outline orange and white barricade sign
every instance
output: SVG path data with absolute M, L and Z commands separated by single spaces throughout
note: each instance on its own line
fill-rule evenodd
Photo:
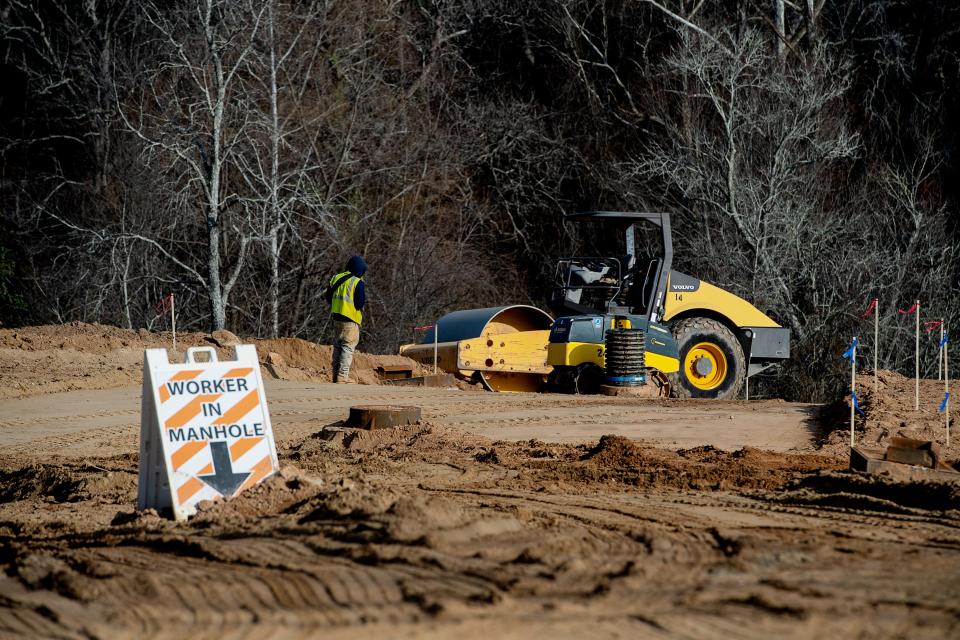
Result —
M 218 361 L 215 349 L 205 347 L 188 349 L 185 363 L 169 363 L 166 349 L 149 349 L 145 351 L 142 400 L 138 508 L 171 509 L 176 520 L 183 520 L 195 513 L 197 503 L 204 500 L 227 499 L 258 483 L 278 470 L 278 459 L 256 351 L 254 345 L 237 345 L 234 361 Z M 195 357 L 200 353 L 208 353 L 208 361 L 199 362 Z

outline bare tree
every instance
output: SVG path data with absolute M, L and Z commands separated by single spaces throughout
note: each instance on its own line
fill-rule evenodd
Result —
M 952 133 L 947 131 L 955 81 L 948 72 L 955 36 L 945 28 L 925 47 L 926 27 L 901 25 L 912 8 L 871 0 L 825 5 L 825 0 L 720 3 L 701 0 L 400 2 L 178 0 L 174 3 L 92 0 L 76 3 L 11 0 L 0 9 L 3 59 L 17 80 L 0 107 L 0 184 L 4 222 L 25 248 L 15 266 L 27 273 L 46 318 L 157 327 L 152 305 L 174 289 L 186 328 L 226 325 L 239 332 L 323 339 L 330 316 L 321 291 L 351 253 L 362 253 L 370 262 L 364 348 L 387 351 L 412 338 L 410 329 L 455 308 L 511 302 L 544 302 L 556 256 L 577 246 L 609 248 L 609 238 L 563 226 L 559 213 L 585 207 L 663 207 L 675 212 L 678 267 L 739 293 L 794 330 L 796 356 L 783 373 L 795 396 L 824 399 L 833 389 L 827 370 L 843 337 L 856 329 L 858 303 L 874 294 L 884 301 L 881 325 L 893 334 L 904 329 L 893 303 L 953 287 L 959 268 L 949 206 Z M 892 365 L 902 360 L 902 341 L 890 340 L 879 360 Z M 937 317 L 958 315 L 950 295 L 934 297 Z M 929 2 L 920 4 L 947 24 L 956 10 Z M 920 77 L 936 92 L 922 95 Z
M 310 144 L 319 121 L 325 116 L 324 109 L 318 115 L 304 103 L 317 98 L 310 88 L 319 72 L 320 49 L 326 36 L 324 26 L 328 3 L 319 1 L 288 7 L 271 0 L 265 4 L 266 13 L 256 49 L 248 64 L 251 77 L 261 79 L 253 88 L 264 98 L 258 101 L 258 117 L 254 118 L 241 154 L 237 157 L 252 205 L 262 212 L 262 235 L 265 242 L 269 261 L 268 332 L 273 338 L 280 335 L 281 254 L 288 239 L 302 241 L 297 217 L 325 219 L 325 210 L 308 188 L 322 160 L 311 153 Z
M 849 86 L 847 70 L 822 52 L 813 55 L 807 65 L 772 70 L 760 34 L 748 31 L 743 38 L 726 32 L 727 45 L 722 48 L 692 32 L 679 33 L 680 47 L 660 65 L 661 89 L 650 96 L 648 108 L 659 116 L 663 126 L 643 155 L 624 165 L 637 199 L 649 201 L 653 197 L 681 213 L 678 255 L 690 256 L 694 271 L 735 290 L 789 324 L 800 344 L 829 324 L 834 315 L 845 311 L 844 299 L 864 278 L 840 284 L 849 273 L 851 243 L 865 220 L 845 210 L 842 217 L 833 197 L 858 150 L 858 137 L 850 133 L 843 114 L 842 99 Z M 659 187 L 667 198 L 652 196 Z
M 21 146 L 29 153 L 47 153 L 52 144 L 71 143 L 90 154 L 94 171 L 93 190 L 103 189 L 105 173 L 110 164 L 113 138 L 110 134 L 115 105 L 115 50 L 126 29 L 132 3 L 128 0 L 110 2 L 95 0 L 74 5 L 67 3 L 45 3 L 38 0 L 10 0 L 0 22 L 0 38 L 9 45 L 16 43 L 15 54 L 6 53 L 5 62 L 18 68 L 31 83 L 31 92 L 43 100 L 41 113 L 31 115 L 51 117 L 57 112 L 61 117 L 57 121 L 38 124 L 33 131 L 48 129 L 45 133 L 3 140 L 2 152 L 6 154 Z
M 139 238 L 178 265 L 204 286 L 209 298 L 212 329 L 223 329 L 230 295 L 244 267 L 249 244 L 257 239 L 246 204 L 226 185 L 237 162 L 236 154 L 249 129 L 247 68 L 268 4 L 222 0 L 198 0 L 185 10 L 169 10 L 150 4 L 143 7 L 147 21 L 155 28 L 170 56 L 149 75 L 147 87 L 138 104 L 121 105 L 120 112 L 127 127 L 144 142 L 146 162 L 168 176 L 169 208 L 191 208 L 192 194 L 201 196 L 206 242 L 203 268 L 189 264 L 162 243 L 147 237 Z M 224 226 L 228 212 L 240 221 L 229 226 L 235 237 L 233 262 L 224 281 L 222 277 Z

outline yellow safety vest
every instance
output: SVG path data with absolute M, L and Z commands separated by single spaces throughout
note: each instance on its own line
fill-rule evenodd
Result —
M 346 272 L 342 272 L 334 276 L 330 282 L 330 287 L 339 279 L 345 275 L 351 275 L 346 279 L 334 290 L 331 303 L 331 313 L 338 314 L 360 325 L 362 322 L 362 312 L 354 306 L 354 293 L 360 279 Z

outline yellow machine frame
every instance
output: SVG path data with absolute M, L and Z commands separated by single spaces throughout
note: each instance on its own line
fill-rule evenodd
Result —
M 698 311 L 708 311 L 725 317 L 733 327 L 764 327 L 775 328 L 781 326 L 748 302 L 733 294 L 708 283 L 700 281 L 696 290 L 679 292 L 671 286 L 672 272 L 668 280 L 663 321 L 669 321 L 682 313 Z

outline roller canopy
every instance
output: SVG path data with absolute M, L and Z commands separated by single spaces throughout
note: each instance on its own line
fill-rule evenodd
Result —
M 642 220 L 650 222 L 658 226 L 663 226 L 662 222 L 669 214 L 657 212 L 623 212 L 601 211 L 592 211 L 590 212 L 581 212 L 569 214 L 563 217 L 567 220 L 578 221 L 607 221 L 622 222 L 631 224 L 638 220 Z

